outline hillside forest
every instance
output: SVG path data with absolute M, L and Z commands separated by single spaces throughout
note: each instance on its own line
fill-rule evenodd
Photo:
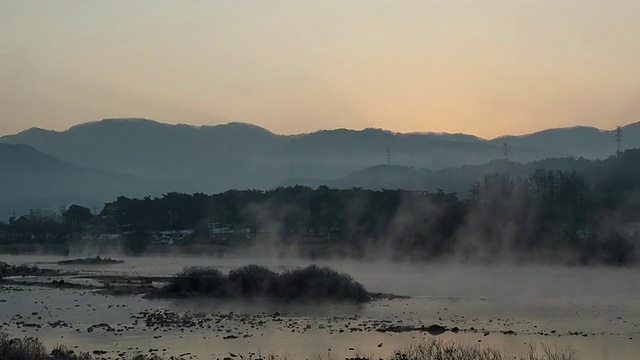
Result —
M 0 242 L 5 250 L 31 244 L 67 248 L 72 244 L 111 235 L 130 254 L 143 254 L 165 234 L 182 234 L 163 243 L 177 249 L 200 245 L 212 245 L 224 250 L 264 246 L 298 251 L 298 255 L 317 257 L 388 258 L 432 261 L 448 259 L 490 262 L 496 261 L 553 262 L 577 264 L 631 264 L 638 260 L 640 225 L 635 220 L 640 211 L 640 150 L 630 150 L 604 161 L 594 161 L 581 172 L 537 169 L 526 177 L 516 177 L 506 174 L 494 174 L 472 184 L 467 193 L 452 193 L 439 188 L 436 192 L 399 190 L 334 189 L 324 186 L 313 188 L 301 186 L 283 187 L 272 190 L 232 190 L 213 195 L 168 193 L 161 197 L 129 198 L 121 196 L 94 212 L 80 205 L 73 205 L 57 213 L 35 210 L 21 216 L 13 216 L 0 224 Z

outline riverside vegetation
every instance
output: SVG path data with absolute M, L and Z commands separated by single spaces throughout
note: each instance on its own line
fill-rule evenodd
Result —
M 338 272 L 330 268 L 311 265 L 304 268 L 290 269 L 280 273 L 275 272 L 266 267 L 257 265 L 247 265 L 230 271 L 227 275 L 214 267 L 189 267 L 169 279 L 164 278 L 144 277 L 138 280 L 138 285 L 132 283 L 132 279 L 127 277 L 111 276 L 103 287 L 82 286 L 87 289 L 106 289 L 108 293 L 127 294 L 141 293 L 151 297 L 208 297 L 228 299 L 241 298 L 267 298 L 286 301 L 346 301 L 358 303 L 365 303 L 377 298 L 399 297 L 391 294 L 369 293 L 364 286 L 347 274 Z M 64 273 L 53 270 L 42 269 L 36 266 L 21 265 L 15 266 L 0 262 L 0 284 L 4 275 L 9 276 L 44 276 L 57 275 L 63 277 L 74 273 Z M 153 281 L 162 281 L 167 283 L 159 289 L 149 285 Z M 58 286 L 66 285 L 64 281 L 55 280 Z M 118 286 L 113 283 L 126 282 L 126 286 Z M 12 281 L 13 284 L 29 284 L 19 281 Z M 96 279 L 104 280 L 104 278 L 96 277 Z
M 249 265 L 231 271 L 226 275 L 216 268 L 208 267 L 192 267 L 184 270 L 162 289 L 160 296 L 206 296 L 226 298 L 241 297 L 265 297 L 286 300 L 331 300 L 361 302 L 369 302 L 373 296 L 359 283 L 346 274 L 338 272 L 329 268 L 312 265 L 305 268 L 289 270 L 279 273 L 258 265 Z
M 301 256 L 359 258 L 383 256 L 395 259 L 426 260 L 457 258 L 490 262 L 510 258 L 516 262 L 540 262 L 625 265 L 638 262 L 640 227 L 636 220 L 640 211 L 640 150 L 630 150 L 606 161 L 581 161 L 579 171 L 537 170 L 528 176 L 492 175 L 472 184 L 467 194 L 448 193 L 443 188 L 433 192 L 396 190 L 334 189 L 322 186 L 315 189 L 297 186 L 266 191 L 252 190 L 232 190 L 216 195 L 170 193 L 158 198 L 133 199 L 120 197 L 95 214 L 81 205 L 72 205 L 59 215 L 37 210 L 0 224 L 0 251 L 15 252 L 42 250 L 68 252 L 70 247 L 88 242 L 116 242 L 129 254 L 140 255 L 163 246 L 165 252 L 178 252 L 205 246 L 224 252 L 259 246 L 281 249 L 294 249 Z M 108 240 L 99 240 L 106 234 L 110 235 Z M 164 235 L 173 238 L 164 242 Z
M 466 345 L 453 342 L 444 342 L 433 338 L 422 343 L 403 349 L 396 350 L 388 360 L 504 360 L 508 359 L 531 360 L 573 360 L 577 358 L 572 350 L 554 349 L 543 346 L 539 353 L 535 345 L 530 345 L 528 355 L 516 357 L 492 348 Z M 63 346 L 57 346 L 50 353 L 38 339 L 32 337 L 18 338 L 13 338 L 4 333 L 0 333 L 0 352 L 5 360 L 93 360 L 92 355 L 87 352 L 77 353 Z M 121 354 L 120 358 L 127 360 L 180 360 L 180 357 L 171 357 L 163 358 L 157 355 L 131 354 Z M 253 360 L 289 360 L 288 356 L 280 356 L 272 354 L 265 356 L 256 356 Z M 372 356 L 359 355 L 351 360 L 371 360 Z M 240 360 L 253 358 L 240 356 Z M 96 355 L 100 355 L 99 351 L 94 351 Z

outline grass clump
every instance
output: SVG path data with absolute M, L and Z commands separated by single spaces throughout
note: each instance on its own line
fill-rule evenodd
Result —
M 168 293 L 184 295 L 191 295 L 224 296 L 226 293 L 227 280 L 224 274 L 218 269 L 211 267 L 187 267 L 173 279 L 174 280 L 164 287 L 164 291 Z
M 179 274 L 161 290 L 164 295 L 190 296 L 195 295 L 232 298 L 237 297 L 265 297 L 289 300 L 330 300 L 366 302 L 371 300 L 371 295 L 366 290 L 363 285 L 357 282 L 350 276 L 326 267 L 310 266 L 300 269 L 289 270 L 279 274 L 265 267 L 254 265 L 249 265 L 231 271 L 226 276 L 217 269 L 200 267 L 188 268 Z
M 542 350 L 538 351 L 536 344 L 530 344 L 528 353 L 524 356 L 515 357 L 495 348 L 467 345 L 454 342 L 446 342 L 436 339 L 431 339 L 401 350 L 397 350 L 386 360 L 509 360 L 513 359 L 524 360 L 576 360 L 575 351 L 568 349 L 558 349 L 542 345 Z M 0 359 L 5 360 L 94 360 L 90 353 L 81 353 L 77 354 L 65 347 L 58 346 L 49 352 L 39 340 L 31 337 L 19 338 L 11 338 L 6 334 L 0 332 Z M 155 355 L 133 354 L 122 358 L 130 360 L 178 360 L 182 358 L 170 357 L 166 358 Z M 353 359 L 366 360 L 372 360 L 377 358 L 359 354 Z M 278 355 L 270 355 L 262 359 L 271 360 L 279 359 Z M 285 355 L 282 359 L 289 359 Z M 322 359 L 321 355 L 316 359 Z
M 313 265 L 302 269 L 289 270 L 279 275 L 274 294 L 276 297 L 290 299 L 302 298 L 321 299 L 330 298 L 338 300 L 353 300 L 357 302 L 366 302 L 371 300 L 371 295 L 366 290 L 363 285 L 357 282 L 349 275 L 344 273 L 340 273 L 327 267 L 320 267 Z
M 510 359 L 529 360 L 575 360 L 575 352 L 570 349 L 562 349 L 552 348 L 542 345 L 542 351 L 538 351 L 536 344 L 530 344 L 528 353 L 524 356 L 515 357 L 494 348 L 488 347 L 473 346 L 454 342 L 446 342 L 436 339 L 431 339 L 416 345 L 414 345 L 402 350 L 396 350 L 389 360 L 506 360 Z
M 89 353 L 83 352 L 76 354 L 74 351 L 59 345 L 49 352 L 40 340 L 32 337 L 16 338 L 11 338 L 8 334 L 0 332 L 0 359 L 5 360 L 95 360 Z M 123 357 L 123 359 L 130 360 L 181 360 L 181 358 L 175 357 L 164 358 L 156 355 L 135 354 L 128 357 Z
M 265 267 L 256 265 L 249 265 L 236 269 L 230 271 L 227 276 L 227 293 L 230 295 L 253 296 L 259 296 L 273 293 L 278 282 L 278 274 L 271 270 Z
M 20 338 L 10 338 L 6 333 L 0 333 L 0 350 L 1 358 L 5 360 L 92 360 L 91 356 L 85 353 L 75 354 L 73 351 L 61 346 L 56 347 L 50 353 L 38 339 L 30 337 Z

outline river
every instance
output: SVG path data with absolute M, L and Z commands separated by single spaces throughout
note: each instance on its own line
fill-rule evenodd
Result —
M 118 354 L 153 350 L 160 355 L 182 355 L 195 359 L 223 359 L 231 354 L 248 356 L 252 352 L 263 354 L 275 353 L 295 359 L 343 359 L 362 354 L 375 358 L 387 357 L 397 348 L 404 348 L 433 336 L 425 332 L 378 332 L 382 326 L 414 326 L 436 324 L 463 329 L 459 333 L 447 332 L 437 337 L 445 341 L 454 341 L 480 346 L 492 346 L 517 355 L 523 354 L 531 343 L 575 349 L 578 359 L 640 359 L 640 268 L 537 266 L 485 266 L 456 263 L 442 264 L 423 264 L 340 261 L 315 262 L 350 274 L 371 291 L 411 296 L 406 299 L 380 300 L 364 305 L 342 304 L 285 304 L 268 301 L 168 300 L 150 300 L 137 296 L 115 296 L 97 294 L 93 291 L 31 286 L 5 286 L 0 294 L 0 321 L 3 331 L 15 336 L 34 335 L 50 346 L 60 343 L 88 351 L 99 349 L 108 352 L 103 356 L 116 358 Z M 52 256 L 1 256 L 0 260 L 13 264 L 37 264 L 41 267 L 79 271 L 88 274 L 163 276 L 175 274 L 186 266 L 213 266 L 226 270 L 253 263 L 277 269 L 309 265 L 308 261 L 295 259 L 219 258 L 174 256 L 125 258 L 125 263 L 105 266 L 65 267 L 51 264 L 64 258 Z M 206 319 L 196 326 L 170 329 L 145 325 L 138 317 L 145 312 L 188 314 Z M 98 327 L 90 328 L 98 324 L 107 324 L 110 329 Z M 66 326 L 54 326 L 59 320 Z

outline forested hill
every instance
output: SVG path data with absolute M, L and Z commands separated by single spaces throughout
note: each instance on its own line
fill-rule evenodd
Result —
M 30 208 L 55 209 L 74 203 L 79 203 L 89 206 L 101 206 L 107 201 L 121 195 L 133 196 L 158 195 L 170 190 L 172 185 L 140 180 L 128 175 L 87 168 L 77 167 L 61 161 L 39 151 L 27 145 L 18 145 L 0 144 L 0 217 L 5 218 L 13 212 L 22 213 Z
M 314 187 L 325 185 L 332 188 L 347 189 L 355 187 L 374 190 L 389 189 L 421 190 L 434 192 L 439 189 L 464 195 L 474 183 L 494 174 L 504 174 L 513 177 L 527 177 L 537 169 L 556 170 L 580 173 L 590 184 L 596 184 L 611 171 L 616 171 L 620 169 L 620 176 L 628 176 L 640 170 L 640 166 L 634 166 L 638 150 L 628 150 L 623 157 L 612 156 L 604 160 L 590 160 L 583 158 L 553 158 L 525 163 L 521 163 L 505 160 L 494 160 L 486 164 L 478 165 L 467 165 L 456 168 L 448 168 L 436 171 L 403 166 L 381 165 L 371 167 L 352 173 L 345 177 L 337 180 L 325 181 L 317 179 L 293 179 L 283 182 L 280 186 L 291 186 L 298 185 Z
M 35 128 L 13 135 L 0 138 L 0 142 L 14 144 L 26 144 L 71 165 L 127 174 L 143 180 L 176 182 L 187 186 L 173 188 L 177 191 L 200 191 L 208 193 L 224 191 L 230 189 L 267 189 L 294 178 L 329 180 L 336 180 L 362 169 L 387 163 L 388 149 L 390 164 L 434 171 L 446 168 L 484 164 L 503 157 L 503 144 L 508 143 L 510 160 L 521 162 L 530 162 L 547 158 L 578 157 L 582 156 L 589 159 L 605 159 L 616 151 L 612 131 L 586 127 L 553 129 L 522 136 L 510 136 L 489 140 L 463 134 L 410 133 L 404 134 L 378 129 L 352 130 L 344 129 L 326 130 L 305 134 L 283 136 L 251 124 L 233 123 L 222 125 L 197 127 L 185 125 L 171 125 L 143 119 L 107 119 L 97 122 L 82 124 L 61 132 L 44 130 Z M 626 148 L 640 147 L 640 122 L 622 127 Z
M 581 172 L 537 169 L 525 176 L 491 175 L 470 185 L 465 198 L 444 191 L 428 192 L 421 191 L 312 188 L 299 186 L 263 191 L 229 191 L 215 195 L 170 193 L 158 198 L 136 199 L 121 197 L 107 203 L 98 214 L 80 206 L 73 206 L 63 212 L 61 218 L 33 212 L 0 225 L 0 242 L 39 242 L 65 244 L 87 238 L 78 234 L 119 234 L 128 248 L 141 254 L 159 233 L 190 234 L 176 240 L 172 246 L 214 246 L 230 249 L 252 246 L 298 249 L 303 256 L 387 257 L 395 259 L 429 260 L 450 259 L 477 261 L 555 262 L 577 264 L 637 264 L 640 253 L 640 150 L 632 150 L 605 161 L 584 162 Z

